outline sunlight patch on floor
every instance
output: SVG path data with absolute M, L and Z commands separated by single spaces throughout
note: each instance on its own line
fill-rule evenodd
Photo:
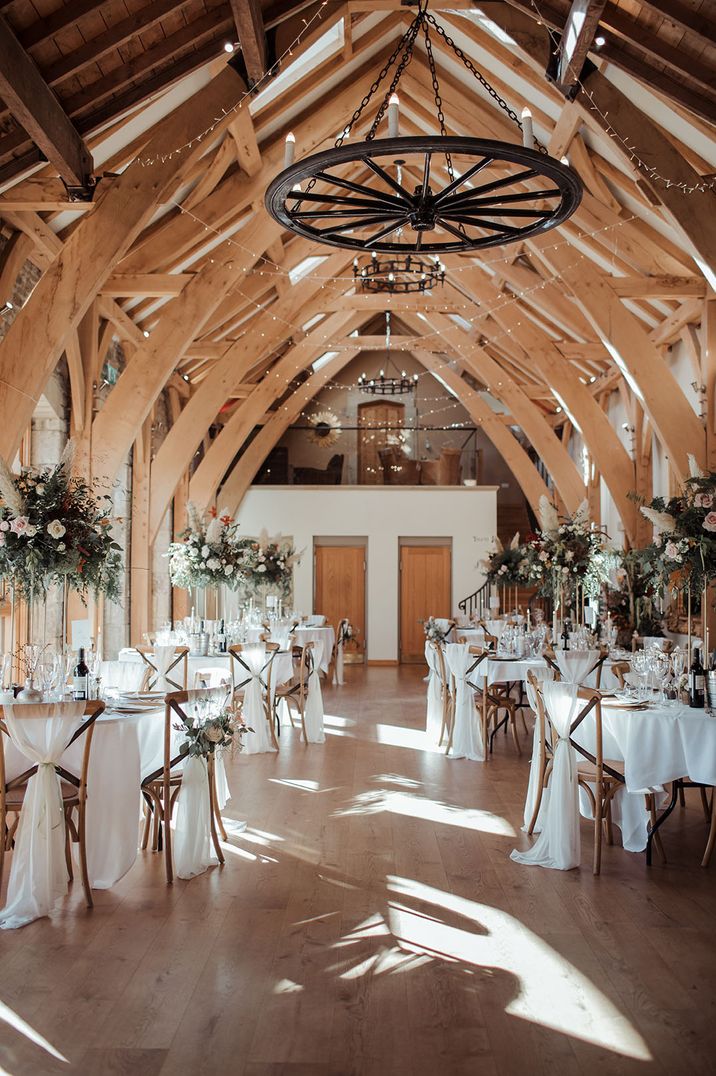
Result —
M 514 829 L 510 823 L 501 816 L 475 808 L 463 808 L 427 798 L 416 794 L 390 789 L 371 790 L 357 795 L 350 806 L 336 811 L 336 815 L 364 815 L 385 812 L 411 818 L 509 837 L 516 837 Z
M 336 728 L 348 728 L 355 727 L 356 721 L 353 719 L 335 715 L 324 714 L 324 726 L 327 725 Z
M 316 792 L 320 791 L 320 785 L 318 781 L 309 780 L 282 778 L 268 778 L 269 782 L 308 792 Z
M 273 994 L 284 994 L 300 992 L 304 990 L 303 986 L 288 979 L 283 979 L 277 982 L 273 990 Z
M 402 945 L 440 960 L 459 962 L 514 977 L 515 996 L 505 1008 L 507 1013 L 625 1056 L 644 1061 L 654 1060 L 646 1043 L 627 1018 L 586 976 L 517 919 L 502 910 L 445 892 L 412 879 L 388 876 L 387 888 L 399 897 L 431 905 L 430 915 L 402 901 L 390 901 L 389 921 L 392 932 Z M 462 926 L 452 925 L 444 920 L 459 916 Z
M 69 1060 L 17 1013 L 4 1003 L 0 1001 L 0 1019 L 15 1031 L 22 1035 L 35 1045 L 42 1049 L 59 1061 L 69 1064 Z
M 424 730 L 407 728 L 403 726 L 397 726 L 380 723 L 376 723 L 375 727 L 377 740 L 379 743 L 391 746 L 405 748 L 430 753 L 441 754 L 445 751 L 430 739 Z

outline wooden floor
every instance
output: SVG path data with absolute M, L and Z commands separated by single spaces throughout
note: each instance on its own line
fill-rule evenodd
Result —
M 697 866 L 707 833 L 697 803 L 675 813 L 665 839 L 670 864 L 647 870 L 642 857 L 606 848 L 601 878 L 591 877 L 591 828 L 583 828 L 583 870 L 562 873 L 512 864 L 508 854 L 518 842 L 528 754 L 518 759 L 510 742 L 501 738 L 489 765 L 452 760 L 425 749 L 422 734 L 425 689 L 419 668 L 351 669 L 345 688 L 325 691 L 328 735 L 326 746 L 301 746 L 296 733 L 284 732 L 280 756 L 241 757 L 229 768 L 233 795 L 226 818 L 249 819 L 246 833 L 229 837 L 226 868 L 166 888 L 159 858 L 147 852 L 114 890 L 97 893 L 97 907 L 87 914 L 76 887 L 60 914 L 14 932 L 0 932 L 0 1066 L 7 1073 L 235 1074 L 239 1076 L 412 1076 L 454 1074 L 713 1073 L 716 1067 L 716 861 L 709 872 Z

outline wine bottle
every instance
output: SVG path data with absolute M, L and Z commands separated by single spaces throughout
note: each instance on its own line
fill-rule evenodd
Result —
M 89 669 L 85 662 L 85 649 L 80 647 L 78 662 L 74 669 L 73 676 L 73 699 L 76 701 L 87 701 L 88 697 L 89 675 Z
M 704 696 L 705 688 L 705 677 L 699 648 L 695 648 L 694 655 L 689 672 L 689 706 L 693 708 L 703 708 L 705 700 Z
M 569 635 L 568 626 L 569 622 L 565 620 L 561 637 L 562 645 L 562 649 L 566 651 L 569 650 Z
M 223 619 L 220 619 L 218 623 L 218 628 L 216 636 L 218 653 L 223 654 L 227 653 L 227 637 L 225 631 L 225 623 Z

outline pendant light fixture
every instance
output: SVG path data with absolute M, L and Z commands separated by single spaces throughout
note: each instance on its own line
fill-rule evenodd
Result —
M 436 255 L 446 252 L 465 252 L 521 241 L 562 224 L 578 207 L 582 194 L 581 180 L 565 161 L 553 159 L 533 135 L 530 111 L 523 112 L 522 122 L 427 9 L 427 0 L 420 0 L 415 17 L 332 148 L 294 161 L 293 146 L 288 147 L 284 169 L 269 186 L 264 200 L 268 211 L 283 227 L 314 242 L 363 252 Z M 519 143 L 447 135 L 430 31 L 436 34 L 523 133 Z M 397 89 L 402 75 L 410 63 L 420 34 L 423 41 L 432 83 L 439 134 L 401 137 Z M 373 98 L 380 102 L 364 141 L 352 143 L 347 141 Z M 387 121 L 388 138 L 376 137 L 384 117 Z
M 434 287 L 443 284 L 445 277 L 445 268 L 438 257 L 430 258 L 422 258 L 414 254 L 396 255 L 380 258 L 374 250 L 369 258 L 362 262 L 356 257 L 353 262 L 353 270 L 354 278 L 364 292 L 400 294 L 431 292 Z
M 390 311 L 386 311 L 385 315 L 386 325 L 385 339 L 386 355 L 385 367 L 380 369 L 378 376 L 370 378 L 364 372 L 359 376 L 357 384 L 360 390 L 369 394 L 387 396 L 403 395 L 413 392 L 418 382 L 418 373 L 411 377 L 403 370 L 399 372 L 393 362 L 390 354 L 391 318 Z M 390 373 L 391 368 L 395 370 L 395 374 Z

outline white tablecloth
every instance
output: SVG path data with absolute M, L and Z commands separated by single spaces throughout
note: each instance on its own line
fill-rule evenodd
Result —
M 122 878 L 132 866 L 137 856 L 141 798 L 140 787 L 141 779 L 160 767 L 163 759 L 164 707 L 147 712 L 129 715 L 103 714 L 97 719 L 92 746 L 88 776 L 87 821 L 87 851 L 89 876 L 92 888 L 101 889 L 109 888 Z M 7 779 L 19 776 L 30 764 L 11 742 L 5 741 Z M 81 737 L 62 756 L 61 765 L 69 772 L 80 775 L 85 739 Z M 177 749 L 184 736 L 178 731 L 175 735 Z
M 627 710 L 611 707 L 606 700 L 602 705 L 603 757 L 624 762 L 625 789 L 616 794 L 613 809 L 614 820 L 621 830 L 624 849 L 638 853 L 646 847 L 649 821 L 644 798 L 646 792 L 659 789 L 669 782 L 681 777 L 690 777 L 693 781 L 716 786 L 716 718 L 678 703 L 663 704 L 644 710 Z M 589 714 L 573 735 L 574 740 L 593 754 L 596 748 L 596 722 L 593 714 Z M 580 794 L 580 807 L 583 815 L 591 818 L 591 805 L 585 793 Z
M 321 626 L 300 626 L 295 630 L 296 640 L 299 645 L 312 641 L 314 646 L 316 668 L 327 674 L 335 642 L 335 630 L 331 625 Z

